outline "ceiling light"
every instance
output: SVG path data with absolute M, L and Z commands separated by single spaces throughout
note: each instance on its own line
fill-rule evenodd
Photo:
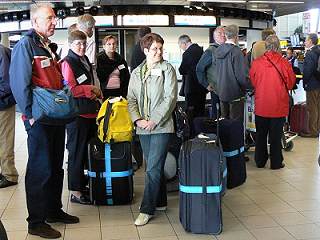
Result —
M 252 0 L 247 1 L 250 3 L 261 3 L 276 4 L 303 4 L 306 2 L 302 1 L 264 1 Z
M 204 2 L 209 2 L 224 3 L 245 3 L 248 1 L 244 0 L 207 0 Z M 189 0 L 187 1 L 198 2 L 203 2 L 203 0 Z

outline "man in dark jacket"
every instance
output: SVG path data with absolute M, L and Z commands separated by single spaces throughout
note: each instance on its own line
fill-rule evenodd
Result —
M 52 228 L 48 223 L 61 222 L 67 224 L 75 223 L 79 222 L 79 218 L 70 215 L 63 211 L 61 198 L 62 192 L 64 173 L 63 166 L 64 152 L 65 126 L 52 123 L 43 123 L 40 121 L 35 121 L 32 112 L 33 86 L 59 90 L 63 88 L 63 79 L 61 74 L 60 67 L 48 46 L 48 38 L 54 34 L 55 27 L 57 23 L 57 19 L 53 10 L 48 4 L 38 4 L 31 6 L 30 13 L 30 17 L 33 27 L 15 46 L 13 50 L 10 71 L 10 84 L 13 94 L 22 113 L 25 127 L 28 135 L 28 159 L 25 180 L 26 201 L 29 215 L 27 219 L 28 223 L 28 232 L 29 234 L 51 239 L 61 237 L 60 232 Z M 19 71 L 16 70 L 19 65 Z
M 185 96 L 186 106 L 187 111 L 191 110 L 193 117 L 203 116 L 205 111 L 205 103 L 207 90 L 200 84 L 197 78 L 196 71 L 196 67 L 203 53 L 203 49 L 197 44 L 193 44 L 189 36 L 187 35 L 183 35 L 179 37 L 178 42 L 179 46 L 184 52 L 182 56 L 182 61 L 179 70 L 180 73 L 183 77 L 183 83 L 179 94 L 182 96 Z
M 134 46 L 132 51 L 131 64 L 131 72 L 144 61 L 146 57 L 142 50 L 140 45 L 140 41 L 146 34 L 151 33 L 151 31 L 150 27 L 144 26 L 142 27 L 140 27 L 137 32 L 137 42 Z
M 15 167 L 14 156 L 14 148 L 15 126 L 15 101 L 10 88 L 9 81 L 9 67 L 10 63 L 11 53 L 10 49 L 0 44 L 0 167 L 1 171 L 0 178 L 0 188 L 10 187 L 8 186 L 16 185 L 18 181 L 18 173 Z
M 239 47 L 237 46 L 239 29 L 237 25 L 229 25 L 224 28 L 226 38 L 226 42 L 218 47 L 215 54 L 217 83 L 217 92 L 220 99 L 221 109 L 221 113 L 222 117 L 243 121 L 244 105 L 244 101 L 245 91 L 250 85 L 247 79 L 248 71 L 248 67 L 245 61 L 245 59 Z
M 319 75 L 316 74 L 316 70 L 318 66 L 318 62 L 320 55 L 320 46 L 317 45 L 318 41 L 318 37 L 316 33 L 309 33 L 305 41 L 305 45 L 307 49 L 304 61 L 303 72 L 303 86 L 306 92 L 306 98 L 307 108 L 309 115 L 309 125 L 310 133 L 301 133 L 301 137 L 318 137 L 320 129 L 320 79 Z
M 226 39 L 225 40 L 224 28 L 221 26 L 215 29 L 213 36 L 215 42 L 204 52 L 199 61 L 196 68 L 196 72 L 199 83 L 209 91 L 211 95 L 212 113 L 212 118 L 216 118 L 217 117 L 217 113 L 216 104 L 219 103 L 219 98 L 217 94 L 216 93 L 216 85 L 217 81 L 215 71 L 215 65 L 213 60 L 215 53 L 215 51 L 220 45 L 225 43 Z

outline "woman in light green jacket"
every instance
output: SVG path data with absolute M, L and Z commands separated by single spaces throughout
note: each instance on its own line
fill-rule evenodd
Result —
M 174 133 L 174 128 L 172 114 L 176 104 L 177 98 L 177 82 L 175 70 L 169 63 L 163 60 L 163 47 L 164 41 L 160 35 L 153 33 L 149 33 L 141 41 L 141 47 L 147 59 L 142 63 L 133 71 L 129 82 L 128 95 L 128 100 L 129 110 L 132 120 L 136 127 L 136 131 L 139 136 L 143 152 L 147 167 L 145 175 L 145 186 L 143 199 L 140 208 L 140 213 L 134 224 L 140 226 L 147 224 L 150 219 L 154 214 L 154 210 L 166 210 L 167 203 L 166 186 L 164 175 L 164 166 L 171 134 Z

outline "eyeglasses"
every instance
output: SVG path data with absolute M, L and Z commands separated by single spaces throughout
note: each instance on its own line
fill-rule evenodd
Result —
M 71 44 L 73 44 L 78 47 L 79 47 L 81 46 L 86 47 L 86 44 L 88 43 L 79 41 L 75 41 Z

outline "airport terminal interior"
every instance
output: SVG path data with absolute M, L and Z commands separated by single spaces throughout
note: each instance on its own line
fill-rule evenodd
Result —
M 64 240 L 210 240 L 320 240 L 320 171 L 319 138 L 305 138 L 297 136 L 292 139 L 292 149 L 283 150 L 285 167 L 278 170 L 271 170 L 268 162 L 265 168 L 257 168 L 254 159 L 255 146 L 250 147 L 246 154 L 250 159 L 246 162 L 247 178 L 244 184 L 232 189 L 227 189 L 222 199 L 222 211 L 223 231 L 217 235 L 195 234 L 184 231 L 179 219 L 179 191 L 169 191 L 167 211 L 155 211 L 155 215 L 146 226 L 135 226 L 134 222 L 139 214 L 139 208 L 143 196 L 145 169 L 144 165 L 134 173 L 134 196 L 131 204 L 111 206 L 84 205 L 70 202 L 67 177 L 67 166 L 68 150 L 64 155 L 64 181 L 62 199 L 64 211 L 80 218 L 80 223 L 68 225 L 55 223 L 51 225 L 61 233 Z M 252 43 L 260 39 L 261 31 L 266 28 L 274 28 L 279 38 L 284 55 L 288 47 L 292 47 L 298 56 L 299 67 L 303 67 L 304 37 L 312 31 L 320 35 L 320 0 L 256 1 L 189 1 L 185 0 L 173 1 L 138 0 L 130 1 L 100 0 L 80 1 L 0 1 L 0 30 L 3 44 L 12 48 L 31 26 L 27 15 L 25 19 L 23 14 L 16 15 L 21 19 L 15 19 L 15 13 L 28 11 L 29 5 L 33 2 L 52 2 L 54 7 L 58 10 L 60 19 L 55 34 L 50 40 L 57 43 L 59 53 L 67 40 L 67 28 L 76 21 L 77 11 L 81 9 L 88 13 L 95 13 L 96 25 L 94 35 L 97 45 L 97 51 L 102 51 L 102 39 L 109 34 L 117 36 L 119 42 L 117 51 L 127 59 L 129 66 L 132 52 L 130 50 L 135 42 L 135 34 L 140 25 L 149 25 L 152 31 L 161 35 L 164 39 L 164 59 L 168 60 L 176 70 L 180 89 L 181 85 L 181 76 L 178 71 L 181 62 L 182 52 L 178 46 L 178 37 L 183 34 L 189 35 L 194 43 L 198 43 L 205 50 L 213 41 L 212 37 L 213 31 L 217 26 L 235 24 L 240 27 L 239 44 L 242 49 L 250 50 Z M 0 219 L 4 226 L 9 240 L 34 240 L 42 238 L 28 234 L 25 182 L 25 175 L 28 156 L 26 130 L 17 107 L 15 126 L 15 164 L 19 174 L 18 185 L 0 189 Z M 291 93 L 295 104 L 306 100 L 306 94 L 300 81 L 296 90 Z M 169 184 L 178 185 L 177 178 Z M 99 6 L 92 11 L 91 6 Z M 178 101 L 183 101 L 184 97 L 179 97 Z M 301 26 L 301 31 L 296 30 Z M 151 14 L 157 14 L 156 18 Z
M 87 206 L 69 202 L 70 194 L 67 188 L 66 175 L 64 180 L 63 201 L 63 208 L 69 213 L 80 217 L 80 223 L 74 225 L 54 224 L 54 227 L 62 233 L 65 240 L 119 240 L 178 240 L 214 239 L 225 240 L 269 240 L 320 239 L 320 170 L 317 159 L 319 146 L 318 139 L 310 139 L 298 137 L 294 140 L 294 150 L 284 153 L 286 167 L 280 170 L 271 171 L 268 167 L 264 169 L 257 169 L 253 160 L 253 149 L 249 153 L 250 160 L 247 164 L 247 179 L 245 184 L 234 189 L 228 190 L 222 200 L 223 230 L 219 236 L 193 234 L 185 232 L 179 221 L 179 192 L 168 193 L 168 209 L 164 212 L 156 212 L 156 218 L 152 219 L 149 224 L 141 227 L 134 226 L 134 220 L 138 214 L 144 186 L 144 169 L 139 169 L 134 176 L 134 199 L 132 204 L 121 206 Z M 27 224 L 26 220 L 27 214 L 24 184 L 24 176 L 27 158 L 26 135 L 20 116 L 17 116 L 16 124 L 16 165 L 20 174 L 19 185 L 0 190 L 1 219 L 7 231 L 10 240 L 35 240 L 40 238 L 27 234 Z

